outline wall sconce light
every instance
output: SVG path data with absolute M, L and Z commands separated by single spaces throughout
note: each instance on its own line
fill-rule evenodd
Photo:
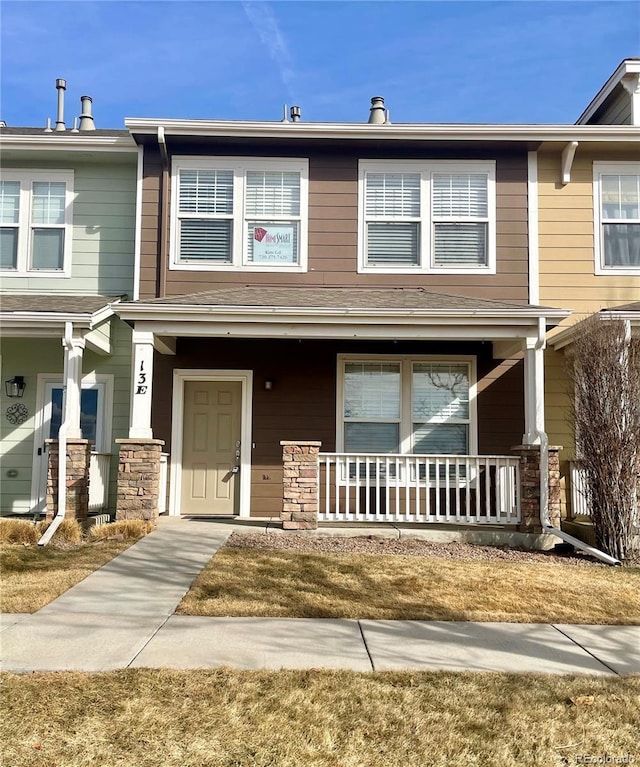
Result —
M 26 387 L 24 376 L 16 376 L 11 379 L 5 381 L 5 388 L 6 396 L 12 398 L 22 398 Z
M 270 391 L 273 389 L 274 383 L 272 379 L 266 379 L 264 383 L 264 388 L 265 390 Z

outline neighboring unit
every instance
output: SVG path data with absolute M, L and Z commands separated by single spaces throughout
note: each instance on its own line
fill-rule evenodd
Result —
M 95 130 L 88 97 L 84 97 L 80 130 L 66 130 L 60 116 L 55 130 L 3 127 L 0 131 L 2 174 L 0 184 L 0 335 L 2 346 L 2 379 L 0 425 L 2 440 L 2 473 L 0 511 L 4 515 L 53 515 L 56 507 L 57 472 L 49 470 L 51 449 L 55 468 L 58 432 L 64 424 L 68 441 L 67 513 L 80 517 L 115 508 L 116 467 L 113 440 L 127 433 L 129 414 L 131 330 L 115 316 L 110 304 L 133 295 L 136 187 L 138 150 L 126 130 Z M 57 81 L 61 96 L 66 83 Z
M 546 141 L 537 150 L 537 212 L 539 223 L 539 299 L 543 304 L 571 308 L 573 313 L 550 335 L 545 360 L 546 374 L 547 429 L 551 441 L 564 447 L 559 456 L 567 529 L 591 537 L 584 524 L 588 512 L 581 490 L 581 478 L 574 460 L 576 456 L 571 426 L 567 416 L 570 393 L 564 366 L 564 354 L 571 342 L 573 324 L 598 311 L 602 317 L 615 316 L 628 322 L 632 334 L 640 331 L 640 59 L 624 60 L 579 118 L 572 140 L 563 145 Z M 588 143 L 581 140 L 581 130 L 600 125 L 630 126 L 631 134 L 625 139 Z

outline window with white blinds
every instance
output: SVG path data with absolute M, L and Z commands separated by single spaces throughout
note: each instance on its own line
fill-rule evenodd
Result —
M 610 166 L 599 173 L 596 200 L 599 196 L 599 209 L 597 213 L 600 256 L 600 267 L 604 270 L 627 270 L 632 273 L 637 273 L 640 268 L 640 164 L 633 164 L 627 167 L 619 166 Z
M 307 204 L 307 161 L 288 158 L 198 158 L 176 157 L 173 162 L 174 186 L 172 193 L 172 250 L 171 269 L 241 269 L 265 271 L 274 270 L 297 271 L 306 269 Z
M 400 162 L 386 161 L 360 161 L 360 271 L 440 272 L 444 271 L 470 273 L 481 271 L 495 273 L 495 164 L 483 162 L 459 162 L 424 161 Z
M 34 274 L 68 276 L 70 269 L 73 190 L 73 171 L 28 171 L 6 170 L 0 183 L 0 269 L 18 276 Z
M 423 358 L 401 358 L 390 356 L 377 359 L 342 358 L 339 362 L 339 388 L 338 397 L 342 418 L 339 430 L 338 442 L 343 452 L 358 453 L 469 454 L 475 451 L 475 365 L 471 359 L 436 360 Z

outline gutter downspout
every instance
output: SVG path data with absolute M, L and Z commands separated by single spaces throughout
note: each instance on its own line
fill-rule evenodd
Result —
M 66 508 L 66 468 L 67 426 L 66 411 L 67 389 L 68 363 L 69 350 L 72 348 L 73 326 L 71 322 L 65 322 L 65 330 L 63 339 L 64 355 L 64 376 L 62 394 L 62 418 L 58 436 L 58 494 L 58 510 L 53 520 L 38 542 L 38 547 L 47 545 L 65 518 Z
M 622 563 L 617 559 L 573 536 L 552 525 L 548 514 L 549 494 L 549 471 L 548 466 L 549 442 L 547 433 L 536 429 L 535 433 L 540 442 L 540 520 L 544 532 L 554 535 L 573 546 L 610 565 L 619 565 Z M 544 349 L 546 336 L 545 318 L 538 318 L 538 336 L 535 346 L 536 350 Z
M 165 131 L 163 126 L 158 126 L 157 133 L 157 138 L 162 161 L 162 170 L 160 190 L 161 197 L 160 208 L 160 237 L 158 275 L 158 297 L 163 298 L 166 294 L 166 274 L 168 267 L 167 259 L 168 209 L 169 159 L 165 135 Z

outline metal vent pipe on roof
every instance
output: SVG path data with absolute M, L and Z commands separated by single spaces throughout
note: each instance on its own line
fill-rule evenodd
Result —
M 55 128 L 55 132 L 61 132 L 67 130 L 64 121 L 64 92 L 66 89 L 66 81 L 63 79 L 56 79 L 56 88 L 58 92 L 57 111 L 57 116 Z
M 95 131 L 96 128 L 93 116 L 91 110 L 92 98 L 89 96 L 81 96 L 80 101 L 81 99 L 82 111 L 80 117 L 79 131 Z
M 385 107 L 384 106 L 384 98 L 380 96 L 375 96 L 371 98 L 370 115 L 368 121 L 369 124 L 384 124 L 387 120 Z
M 291 107 L 290 114 L 292 122 L 299 122 L 301 119 L 301 107 L 296 105 Z

